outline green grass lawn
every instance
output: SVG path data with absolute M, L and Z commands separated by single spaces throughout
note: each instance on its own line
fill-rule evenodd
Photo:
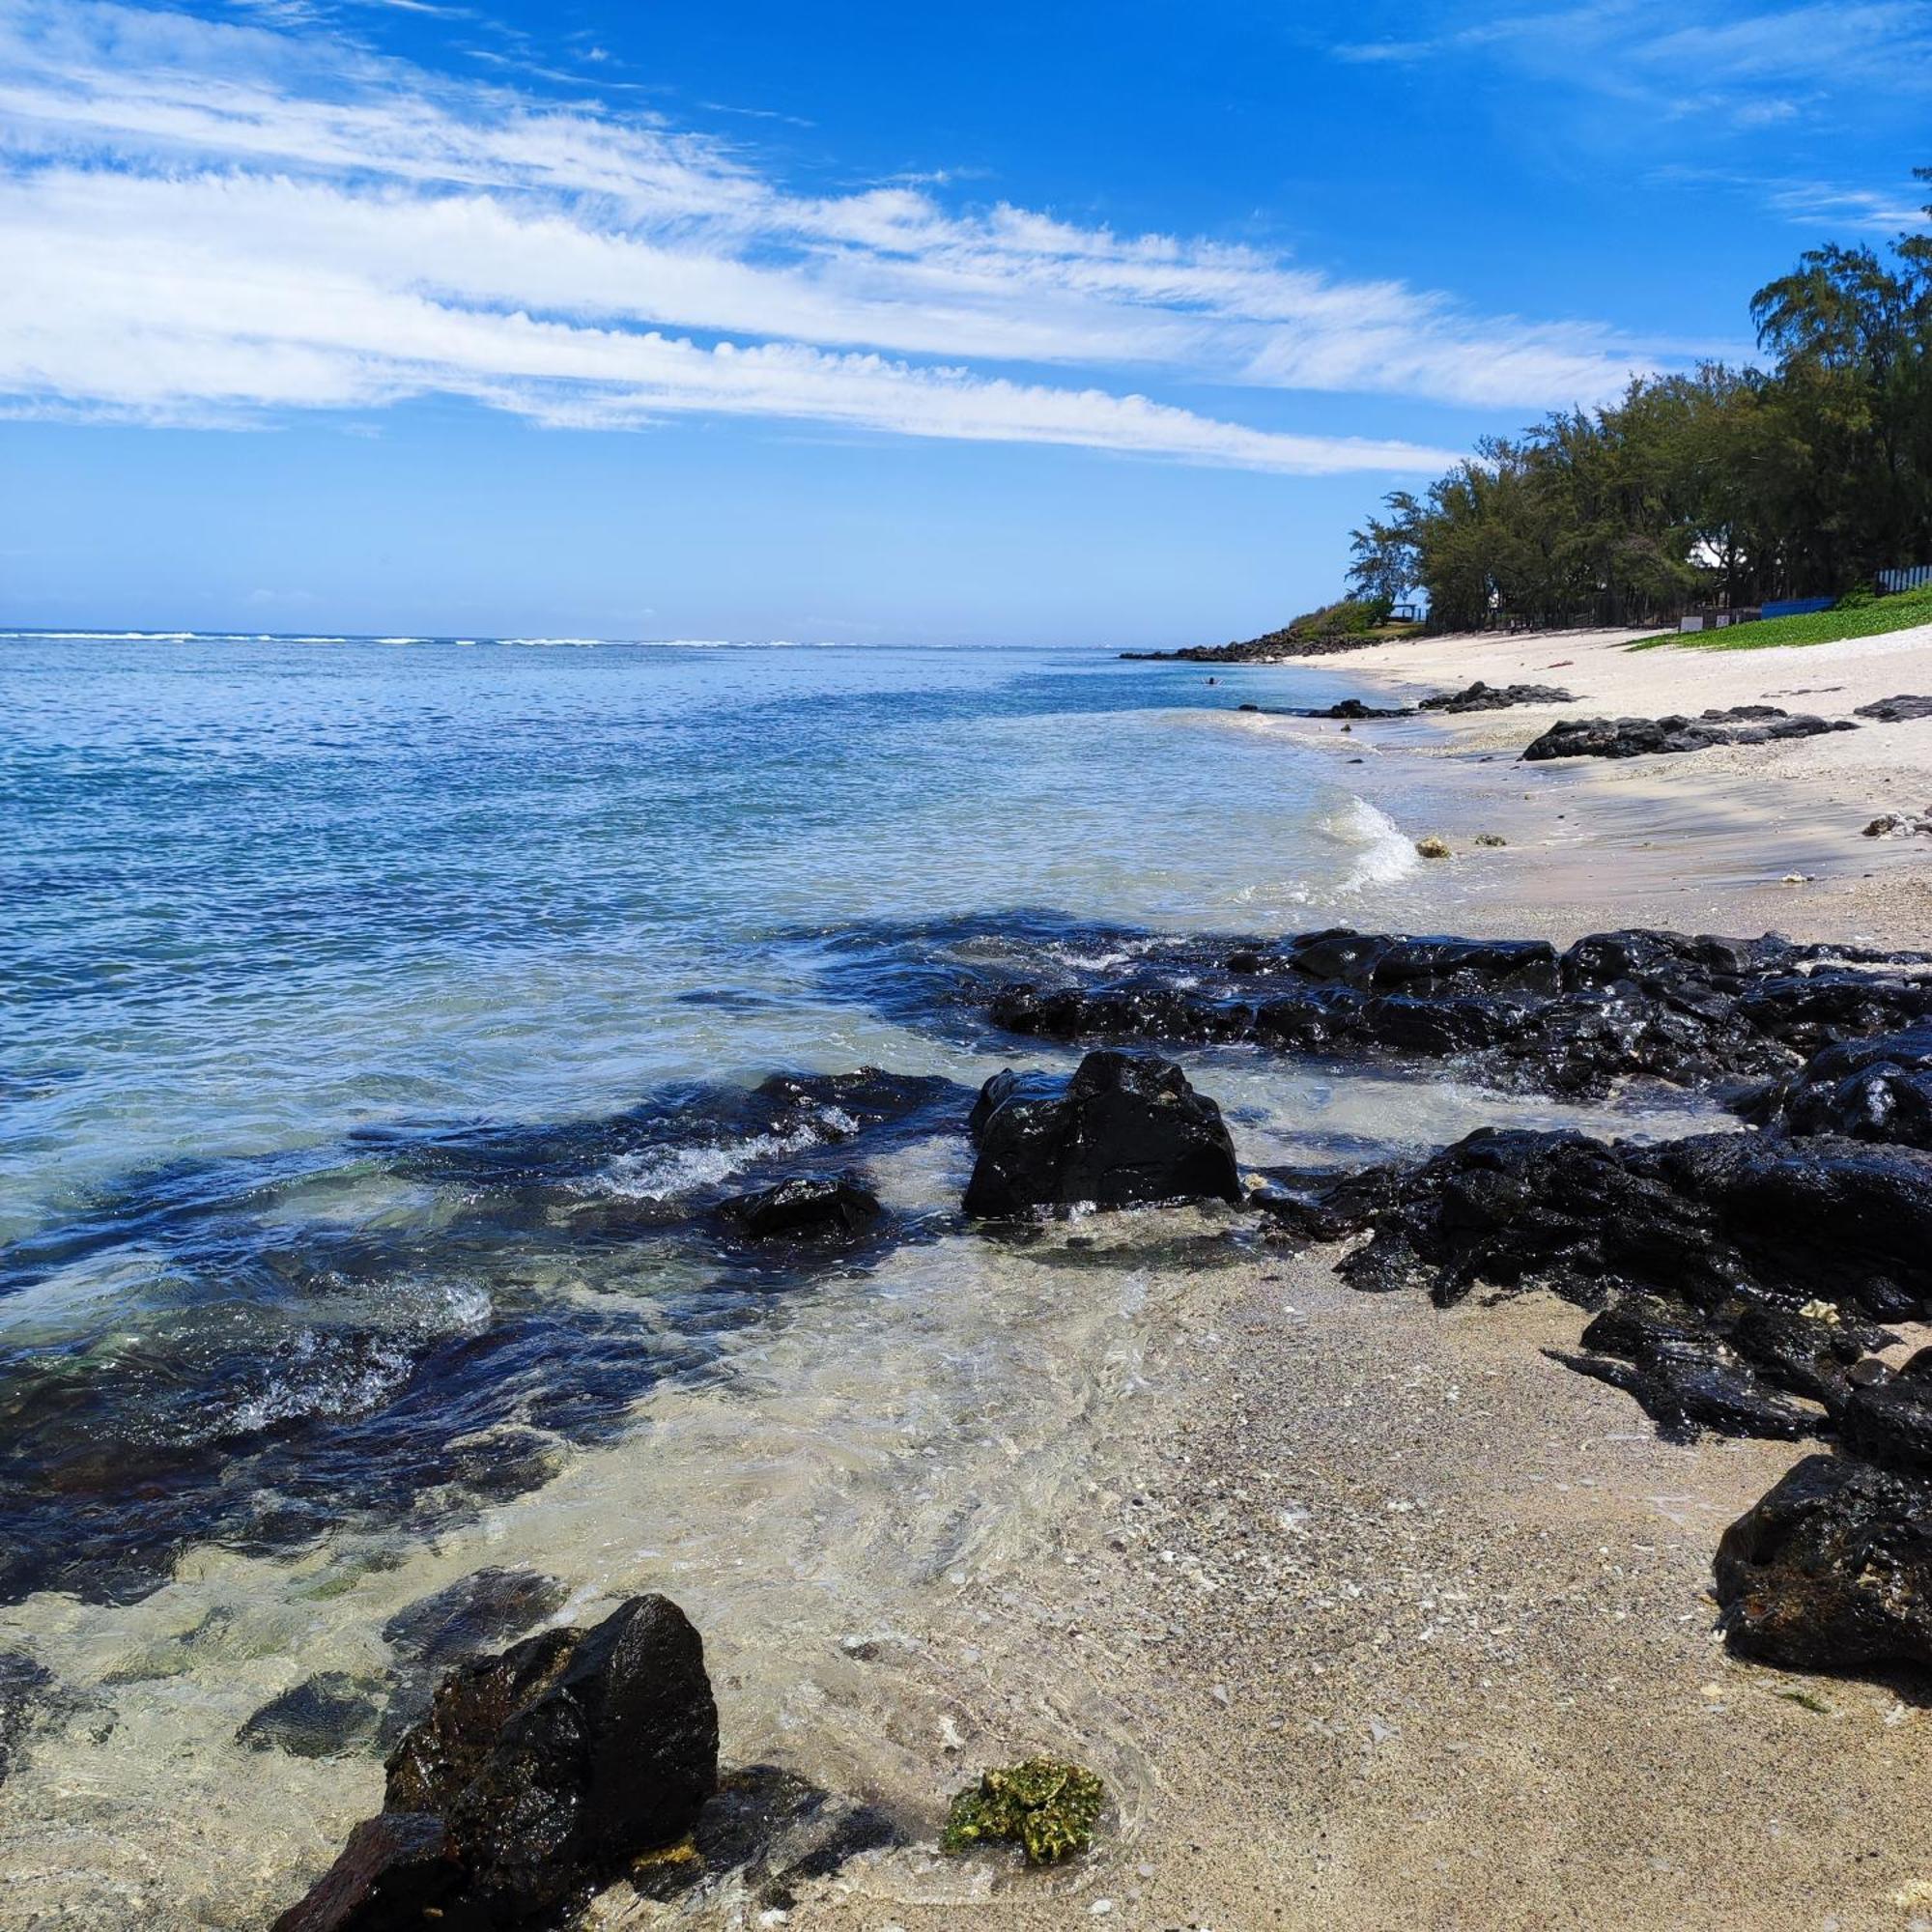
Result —
M 1824 611 L 1766 620 L 1713 632 L 1665 634 L 1629 646 L 1634 651 L 1667 646 L 1717 651 L 1747 650 L 1784 646 L 1807 646 L 1932 624 L 1932 585 L 1898 594 Z

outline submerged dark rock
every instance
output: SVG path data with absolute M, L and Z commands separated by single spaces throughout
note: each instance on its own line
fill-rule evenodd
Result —
M 1530 684 L 1514 684 L 1499 688 L 1478 680 L 1460 692 L 1437 695 L 1421 700 L 1420 710 L 1456 714 L 1500 710 L 1521 705 L 1575 702 L 1574 695 L 1565 689 Z
M 1729 1643 L 1742 1654 L 1788 1668 L 1848 1672 L 1899 1667 L 1932 1668 L 1932 1485 L 1922 1476 L 1887 1470 L 1843 1457 L 1811 1456 L 1801 1462 L 1723 1534 L 1714 1570 Z
M 1854 715 L 1882 723 L 1909 722 L 1932 716 L 1932 696 L 1903 694 L 1856 707 Z
M 1584 756 L 1619 758 L 1656 754 L 1685 753 L 1728 744 L 1754 744 L 1859 729 L 1850 720 L 1828 721 L 1806 714 L 1792 715 L 1770 705 L 1746 705 L 1723 710 L 1707 710 L 1694 719 L 1675 714 L 1656 719 L 1635 718 L 1565 720 L 1557 723 L 1531 743 L 1520 755 L 1527 762 Z
M 237 1742 L 258 1750 L 278 1749 L 295 1756 L 314 1759 L 337 1755 L 367 1746 L 375 1741 L 383 1710 L 381 1682 L 338 1671 L 315 1674 L 259 1708 L 238 1728 Z
M 887 1813 L 872 1804 L 823 1789 L 793 1773 L 769 1765 L 754 1765 L 724 1774 L 717 1794 L 705 1804 L 693 1828 L 689 1855 L 633 1865 L 627 1879 L 634 1889 L 651 1899 L 668 1900 L 730 1886 L 761 1911 L 788 1911 L 796 1902 L 794 1887 L 829 1875 L 859 1854 L 904 1841 L 902 1833 Z
M 569 1593 L 557 1578 L 526 1569 L 491 1566 L 477 1571 L 398 1610 L 383 1627 L 383 1636 L 395 1650 L 421 1666 L 439 1669 L 480 1653 L 526 1631 L 561 1608 Z
M 512 1925 L 544 1915 L 640 1853 L 673 1843 L 688 1832 L 718 1782 L 718 1721 L 698 1634 L 668 1599 L 635 1597 L 593 1628 L 550 1631 L 448 1675 L 427 1718 L 407 1734 L 388 1761 L 384 1813 L 358 1827 L 332 1871 L 276 1921 L 276 1932 L 384 1932 L 392 1927 Z
M 89 1719 L 96 1741 L 104 1741 L 114 1728 L 113 1712 L 101 1698 L 71 1688 L 24 1650 L 0 1651 L 0 1784 L 4 1782 L 34 1739 L 61 1732 L 79 1719 Z
M 1215 1102 L 1195 1091 L 1179 1065 L 1153 1056 L 1104 1051 L 1089 1054 L 1071 1078 L 1006 1071 L 986 1082 L 968 1122 L 980 1153 L 963 1202 L 968 1214 L 988 1219 L 1024 1215 L 1041 1208 L 1089 1204 L 1105 1209 L 1188 1199 L 1239 1200 L 1240 1188 L 1233 1143 Z
M 134 1601 L 164 1583 L 186 1547 L 214 1544 L 248 1555 L 281 1556 L 351 1525 L 436 1533 L 546 1481 L 569 1447 L 616 1434 L 652 1383 L 707 1368 L 711 1328 L 748 1319 L 734 1289 L 767 1292 L 847 1258 L 843 1249 L 757 1245 L 719 1221 L 724 1195 L 859 1164 L 938 1133 L 953 1133 L 971 1094 L 946 1079 L 865 1069 L 774 1076 L 750 1089 L 734 1082 L 668 1084 L 617 1111 L 575 1119 L 372 1126 L 300 1156 L 186 1159 L 103 1186 L 72 1212 L 0 1251 L 0 1297 L 103 1260 L 129 1275 L 128 1321 L 141 1347 L 101 1351 L 82 1333 L 69 1344 L 0 1349 L 0 1603 L 49 1590 L 99 1601 Z M 548 1286 L 602 1266 L 647 1267 L 656 1245 L 692 1289 L 671 1313 L 626 1296 L 581 1296 Z M 315 1212 L 317 1179 L 354 1171 L 409 1204 L 368 1220 Z M 919 1216 L 883 1219 L 878 1243 L 923 1237 Z
M 829 1177 L 792 1177 L 771 1187 L 729 1198 L 721 1204 L 719 1213 L 730 1224 L 754 1240 L 798 1240 L 838 1239 L 862 1234 L 877 1223 L 883 1211 L 879 1200 L 851 1170 Z

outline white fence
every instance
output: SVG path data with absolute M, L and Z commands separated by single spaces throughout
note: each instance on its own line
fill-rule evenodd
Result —
M 1932 585 L 1932 564 L 1879 571 L 1876 575 L 1876 587 L 1881 595 L 1890 595 L 1917 588 Z

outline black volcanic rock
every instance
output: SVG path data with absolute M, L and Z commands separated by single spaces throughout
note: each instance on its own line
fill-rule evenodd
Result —
M 1755 744 L 1858 729 L 1849 720 L 1828 721 L 1806 714 L 1792 715 L 1770 705 L 1747 705 L 1722 710 L 1707 710 L 1694 719 L 1676 714 L 1655 719 L 1636 718 L 1564 720 L 1555 724 L 1524 749 L 1521 759 L 1532 762 L 1584 756 L 1619 759 L 1642 755 L 1690 753 L 1727 744 Z
M 1715 1565 L 1717 1594 L 1725 1610 L 1728 1642 L 1739 1653 L 1788 1668 L 1843 1672 L 1932 1665 L 1932 1482 L 1845 1458 L 1812 1456 L 1801 1462 L 1752 1508 L 1729 1526 L 1720 1542 Z
M 1726 1335 L 1728 1310 L 1710 1315 L 1641 1293 L 1614 1302 L 1587 1325 L 1580 1340 L 1584 1353 L 1556 1352 L 1565 1365 L 1625 1390 L 1670 1434 L 1688 1435 L 1706 1427 L 1722 1434 L 1794 1439 L 1815 1432 L 1821 1419 L 1814 1410 L 1788 1400 L 1780 1388 L 1814 1398 L 1827 1387 L 1843 1391 L 1843 1367 L 1829 1350 L 1834 1331 L 1825 1322 L 1793 1316 L 1801 1335 L 1777 1338 L 1786 1348 L 1764 1347 L 1762 1372 Z
M 1378 707 L 1371 705 L 1362 699 L 1350 697 L 1322 708 L 1310 708 L 1293 711 L 1289 715 L 1317 720 L 1360 722 L 1400 718 L 1415 715 L 1408 707 Z
M 1822 1300 L 1880 1321 L 1918 1318 L 1925 1295 L 1924 1256 L 1932 1239 L 1932 1157 L 1911 1150 L 1822 1137 L 1789 1141 L 1751 1133 L 1699 1135 L 1658 1144 L 1600 1141 L 1580 1134 L 1482 1129 L 1401 1176 L 1393 1203 L 1363 1217 L 1373 1238 L 1341 1264 L 1346 1278 L 1367 1289 L 1423 1285 L 1440 1306 L 1459 1300 L 1480 1282 L 1507 1288 L 1538 1281 L 1592 1307 L 1619 1290 L 1652 1290 L 1709 1312 L 1742 1297 L 1797 1305 Z
M 300 1900 L 275 1918 L 270 1932 L 420 1932 L 433 1925 L 440 1932 L 486 1932 L 508 1921 L 462 1900 L 463 1873 L 451 1857 L 446 1829 L 436 1815 L 385 1812 L 356 1824 L 333 1865 Z
M 1520 705 L 1575 702 L 1574 695 L 1564 689 L 1531 684 L 1514 684 L 1498 689 L 1479 680 L 1460 692 L 1435 695 L 1421 700 L 1420 710 L 1456 714 L 1502 710 Z
M 1106 1208 L 1189 1199 L 1239 1200 L 1240 1188 L 1233 1143 L 1215 1102 L 1195 1091 L 1179 1065 L 1153 1056 L 1102 1051 L 1089 1054 L 1070 1079 L 1005 1071 L 986 1082 L 968 1122 L 980 1153 L 963 1202 L 968 1214 L 984 1218 L 1019 1217 L 1041 1208 L 1088 1204 Z
M 1172 661 L 1209 664 L 1236 664 L 1273 663 L 1288 659 L 1336 655 L 1375 646 L 1384 640 L 1378 637 L 1343 634 L 1318 638 L 1303 638 L 1287 629 L 1250 639 L 1210 646 L 1188 646 L 1171 650 L 1124 651 L 1119 654 L 1123 661 Z
M 1564 1364 L 1628 1391 L 1665 1429 L 1789 1437 L 1839 1428 L 1892 1462 L 1932 1463 L 1932 1411 L 1900 1379 L 1855 1380 L 1850 1369 L 1892 1338 L 1876 1324 L 1923 1313 L 1925 1242 L 1932 1239 L 1932 1157 L 1917 1151 L 1826 1137 L 1792 1139 L 1749 1133 L 1695 1136 L 1664 1144 L 1605 1143 L 1579 1134 L 1483 1129 L 1417 1165 L 1376 1168 L 1317 1189 L 1267 1197 L 1261 1203 L 1292 1236 L 1326 1240 L 1368 1235 L 1337 1266 L 1346 1282 L 1370 1292 L 1420 1287 L 1444 1307 L 1483 1286 L 1507 1290 L 1539 1285 L 1598 1313 Z
M 1932 696 L 1901 694 L 1890 697 L 1856 707 L 1855 716 L 1884 723 L 1909 722 L 1932 716 Z
M 1550 1353 L 1565 1366 L 1629 1393 L 1669 1436 L 1683 1437 L 1706 1428 L 1727 1435 L 1796 1439 L 1817 1432 L 1819 1417 L 1762 1386 L 1748 1368 L 1737 1362 L 1721 1344 L 1703 1340 L 1663 1349 L 1646 1362 L 1634 1364 L 1617 1358 L 1551 1350 Z
M 730 1198 L 720 1204 L 719 1212 L 724 1220 L 753 1239 L 801 1241 L 835 1239 L 863 1234 L 877 1222 L 883 1210 L 877 1198 L 850 1170 L 831 1177 L 793 1177 L 767 1188 Z
M 1862 1380 L 1851 1391 L 1840 1418 L 1840 1435 L 1847 1451 L 1885 1466 L 1932 1477 L 1932 1351 L 1921 1350 L 1897 1374 L 1880 1373 L 1874 1380 Z
M 1801 1070 L 1748 1104 L 1747 1117 L 1795 1135 L 1831 1134 L 1853 1139 L 1894 1143 L 1932 1151 L 1932 1020 L 1922 1020 L 1901 1031 L 1841 1042 L 1819 1051 Z
M 384 1813 L 356 1828 L 335 1867 L 275 1922 L 275 1932 L 391 1932 L 391 1928 L 510 1926 L 547 1915 L 640 1853 L 673 1843 L 689 1830 L 718 1784 L 718 1721 L 698 1634 L 667 1598 L 632 1598 L 594 1628 L 549 1631 L 450 1673 L 438 1690 L 430 1714 L 406 1735 L 388 1761 Z
M 982 996 L 990 1019 L 1007 1032 L 1073 1040 L 1249 1041 L 1295 1054 L 1461 1057 L 1486 1077 L 1510 1087 L 1577 1094 L 1602 1094 L 1619 1079 L 1642 1075 L 1690 1086 L 1772 1079 L 1794 1071 L 1804 1057 L 1846 1039 L 1892 1032 L 1932 1016 L 1932 987 L 1919 953 L 1868 954 L 1800 945 L 1771 935 L 1747 941 L 1637 928 L 1589 935 L 1560 954 L 1542 941 L 1490 941 L 1365 933 L 1342 928 L 1241 945 L 1167 941 L 1137 945 L 1097 972 L 1057 966 L 1060 984 L 1022 979 L 996 981 Z

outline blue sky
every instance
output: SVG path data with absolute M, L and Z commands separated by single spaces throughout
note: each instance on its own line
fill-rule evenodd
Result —
M 1388 488 L 1424 479 L 1479 435 L 1613 394 L 1634 371 L 1747 354 L 1747 296 L 1817 240 L 1885 237 L 1913 218 L 1912 166 L 1932 159 L 1932 0 L 1779 6 L 1634 0 L 1593 6 L 1151 4 L 975 7 L 431 4 L 431 0 L 264 0 L 183 10 L 0 0 L 0 623 L 276 630 L 1150 643 L 1251 634 L 1335 591 L 1350 526 Z

